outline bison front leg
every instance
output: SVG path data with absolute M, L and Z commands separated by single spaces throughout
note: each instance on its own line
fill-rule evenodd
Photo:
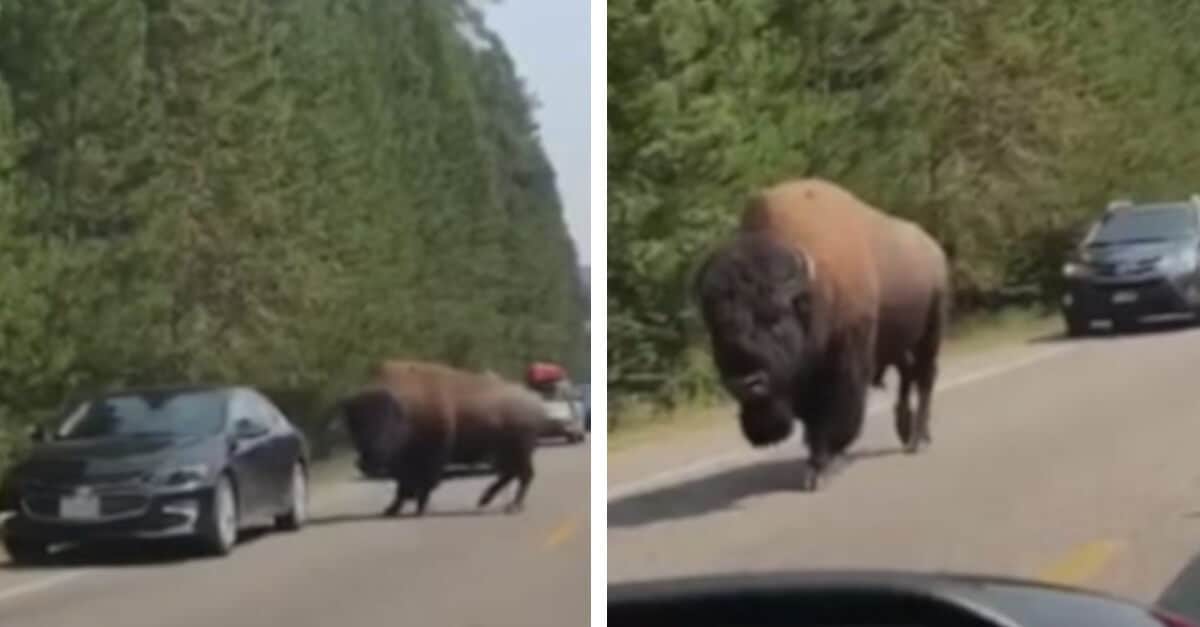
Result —
M 833 460 L 843 455 L 860 434 L 865 419 L 866 397 L 874 367 L 869 359 L 843 359 L 829 371 L 831 376 L 821 381 L 825 385 L 824 396 L 811 415 L 806 426 L 805 439 L 810 452 L 807 473 L 802 485 L 807 492 L 819 489 Z

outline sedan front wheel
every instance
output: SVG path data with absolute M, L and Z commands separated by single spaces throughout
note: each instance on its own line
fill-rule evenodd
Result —
M 275 527 L 282 531 L 294 531 L 300 529 L 306 521 L 307 516 L 308 500 L 307 478 L 304 465 L 298 461 L 293 465 L 289 490 L 289 510 L 275 518 Z
M 211 506 L 207 510 L 207 514 L 202 521 L 200 533 L 202 543 L 206 553 L 216 556 L 223 556 L 230 553 L 237 541 L 239 518 L 236 491 L 228 475 L 222 475 L 218 481 L 213 493 Z

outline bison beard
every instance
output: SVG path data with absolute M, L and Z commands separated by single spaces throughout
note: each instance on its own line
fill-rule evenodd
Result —
M 827 466 L 856 440 L 863 425 L 868 387 L 881 384 L 885 368 L 895 365 L 902 377 L 896 411 L 897 430 L 907 449 L 914 452 L 921 442 L 928 442 L 929 397 L 933 383 L 947 297 L 945 259 L 936 243 L 915 225 L 889 217 L 833 185 L 816 179 L 782 184 L 754 197 L 744 210 L 740 227 L 730 240 L 708 256 L 693 288 L 712 344 L 713 357 L 727 391 L 738 401 L 742 433 L 753 446 L 766 446 L 788 438 L 794 420 L 801 420 L 810 454 L 803 487 L 815 490 Z M 916 415 L 908 408 L 907 394 L 914 384 L 919 396 Z
M 538 416 L 528 415 L 536 407 L 501 391 L 488 397 L 488 402 L 473 404 L 470 411 L 450 411 L 447 407 L 407 401 L 388 385 L 369 387 L 341 401 L 342 413 L 360 456 L 366 464 L 386 469 L 396 483 L 395 497 L 383 513 L 386 517 L 400 515 L 406 500 L 415 499 L 417 516 L 424 515 L 431 494 L 440 482 L 446 462 L 456 459 L 489 457 L 498 476 L 481 494 L 477 506 L 486 507 L 502 489 L 516 478 L 518 485 L 514 499 L 503 509 L 507 514 L 521 511 L 533 475 L 532 454 L 537 442 L 533 427 Z M 510 385 L 493 380 L 489 385 Z

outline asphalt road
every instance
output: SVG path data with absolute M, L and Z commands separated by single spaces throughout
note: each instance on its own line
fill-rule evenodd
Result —
M 732 411 L 716 428 L 612 456 L 609 461 L 608 570 L 609 582 L 689 574 L 822 567 L 872 567 L 966 571 L 1038 578 L 1110 591 L 1142 601 L 1156 601 L 1200 616 L 1200 567 L 1193 562 L 1200 539 L 1200 330 L 1176 327 L 1130 336 L 1103 336 L 1074 341 L 1051 338 L 943 362 L 941 389 L 934 395 L 933 446 L 915 457 L 901 453 L 892 426 L 890 393 L 873 393 L 874 411 L 851 459 L 818 494 L 797 491 L 802 450 L 798 437 L 766 451 L 753 451 L 740 437 Z
M 172 546 L 138 550 L 105 548 L 80 551 L 65 556 L 66 565 L 35 569 L 16 569 L 0 554 L 0 625 L 7 627 L 186 627 L 238 626 L 343 627 L 410 624 L 452 627 L 503 627 L 587 625 L 589 610 L 589 446 L 574 446 L 548 445 L 537 453 L 537 474 L 522 514 L 508 516 L 498 512 L 512 492 L 502 493 L 489 512 L 477 513 L 473 505 L 488 478 L 461 478 L 445 484 L 433 495 L 426 519 L 384 519 L 377 516 L 391 497 L 388 483 L 360 481 L 347 476 L 313 489 L 311 524 L 298 534 L 252 534 L 226 559 L 194 557 Z

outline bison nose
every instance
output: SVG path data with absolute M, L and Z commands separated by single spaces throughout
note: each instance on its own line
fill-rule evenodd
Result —
M 740 377 L 734 381 L 734 388 L 742 398 L 754 399 L 766 397 L 768 394 L 768 378 L 765 372 L 759 371 Z

